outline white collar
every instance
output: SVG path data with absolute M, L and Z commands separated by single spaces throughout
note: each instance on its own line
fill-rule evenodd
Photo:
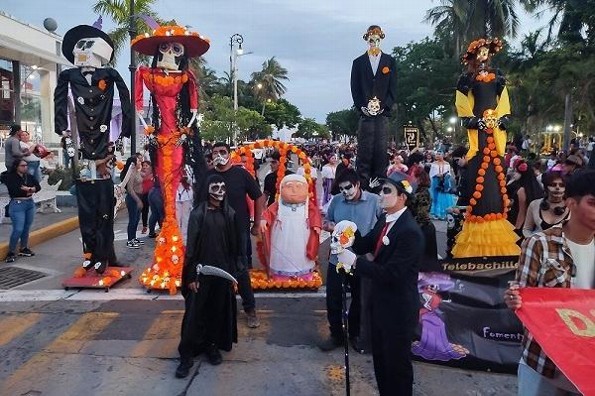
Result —
M 393 223 L 406 211 L 407 207 L 405 207 L 400 210 L 394 213 L 386 215 L 386 224 Z

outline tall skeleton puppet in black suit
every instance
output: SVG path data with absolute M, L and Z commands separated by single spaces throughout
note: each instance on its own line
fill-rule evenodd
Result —
M 55 132 L 70 141 L 69 156 L 74 157 L 73 143 L 77 137 L 70 137 L 70 128 L 78 130 L 80 160 L 75 168 L 76 191 L 80 228 L 82 237 L 84 258 L 83 267 L 87 270 L 94 268 L 99 273 L 103 273 L 108 264 L 115 264 L 113 223 L 114 219 L 114 186 L 111 176 L 111 169 L 114 157 L 113 147 L 110 143 L 110 127 L 115 86 L 118 90 L 122 109 L 122 123 L 121 136 L 130 137 L 133 117 L 129 91 L 120 75 L 115 69 L 103 66 L 113 59 L 113 43 L 109 36 L 101 30 L 100 20 L 92 26 L 80 25 L 72 28 L 65 34 L 62 45 L 63 54 L 76 68 L 67 69 L 60 73 L 54 94 L 55 108 Z M 69 91 L 73 99 L 77 125 L 68 125 L 68 111 Z M 116 145 L 122 144 L 119 138 Z
M 362 187 L 367 187 L 370 178 L 385 177 L 388 164 L 387 150 L 388 146 L 388 117 L 396 98 L 396 79 L 395 60 L 380 50 L 380 44 L 385 35 L 381 28 L 373 24 L 362 37 L 368 42 L 369 47 L 368 51 L 354 60 L 351 72 L 351 90 L 355 108 L 360 115 L 358 137 L 357 172 L 361 180 Z

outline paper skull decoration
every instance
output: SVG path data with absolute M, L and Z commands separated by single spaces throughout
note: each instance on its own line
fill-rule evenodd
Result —
M 498 125 L 498 119 L 496 111 L 491 109 L 489 109 L 484 111 L 483 117 L 487 128 L 489 129 L 493 129 L 497 127 Z
M 332 234 L 331 239 L 331 244 L 330 246 L 332 254 L 338 254 L 342 252 L 347 248 L 351 247 L 355 240 L 355 231 L 353 227 L 349 226 L 345 227 L 336 227 Z
M 180 70 L 180 66 L 182 58 L 185 52 L 185 48 L 184 45 L 178 42 L 164 42 L 159 45 L 159 52 L 157 62 L 157 67 L 164 69 L 173 70 Z

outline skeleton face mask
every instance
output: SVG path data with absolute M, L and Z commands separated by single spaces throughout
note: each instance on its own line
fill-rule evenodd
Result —
M 352 183 L 348 181 L 339 184 L 339 191 L 344 195 L 345 199 L 349 201 L 353 200 L 356 196 L 358 191 L 358 187 L 352 184 Z
M 368 49 L 369 54 L 373 55 L 375 56 L 379 54 L 380 52 L 381 37 L 378 35 L 370 35 L 368 38 L 369 51 Z
M 481 47 L 478 52 L 476 56 L 477 60 L 482 63 L 487 61 L 489 57 L 489 48 L 487 47 Z
M 395 206 L 397 202 L 398 198 L 398 192 L 396 187 L 389 183 L 385 183 L 382 188 L 380 192 L 380 206 L 384 209 L 391 208 Z
M 79 40 L 76 44 L 72 52 L 74 56 L 74 65 L 80 67 L 94 67 L 98 68 L 109 62 L 113 51 L 112 47 L 105 41 L 97 36 L 92 38 L 84 38 Z
M 179 67 L 182 55 L 184 55 L 185 49 L 183 44 L 175 42 L 171 43 L 164 43 L 160 44 L 159 49 L 159 58 L 157 63 L 157 67 L 170 70 L 179 70 Z
M 222 201 L 225 197 L 226 193 L 226 187 L 224 182 L 215 182 L 217 183 L 213 183 L 209 184 L 209 196 L 213 199 L 218 201 Z

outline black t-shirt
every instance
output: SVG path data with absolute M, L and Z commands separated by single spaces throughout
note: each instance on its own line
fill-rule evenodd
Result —
M 225 181 L 226 185 L 226 197 L 229 204 L 235 211 L 237 220 L 243 228 L 247 229 L 249 226 L 250 218 L 246 196 L 247 195 L 254 200 L 258 199 L 262 194 L 259 186 L 255 179 L 242 167 L 234 165 L 228 170 L 224 172 L 219 172 L 214 169 L 209 170 L 208 175 L 215 174 L 221 175 Z
M 265 177 L 264 182 L 264 192 L 268 195 L 267 206 L 269 206 L 274 203 L 277 192 L 276 188 L 277 180 L 277 172 L 271 172 Z M 294 173 L 286 169 L 285 176 L 289 175 Z

